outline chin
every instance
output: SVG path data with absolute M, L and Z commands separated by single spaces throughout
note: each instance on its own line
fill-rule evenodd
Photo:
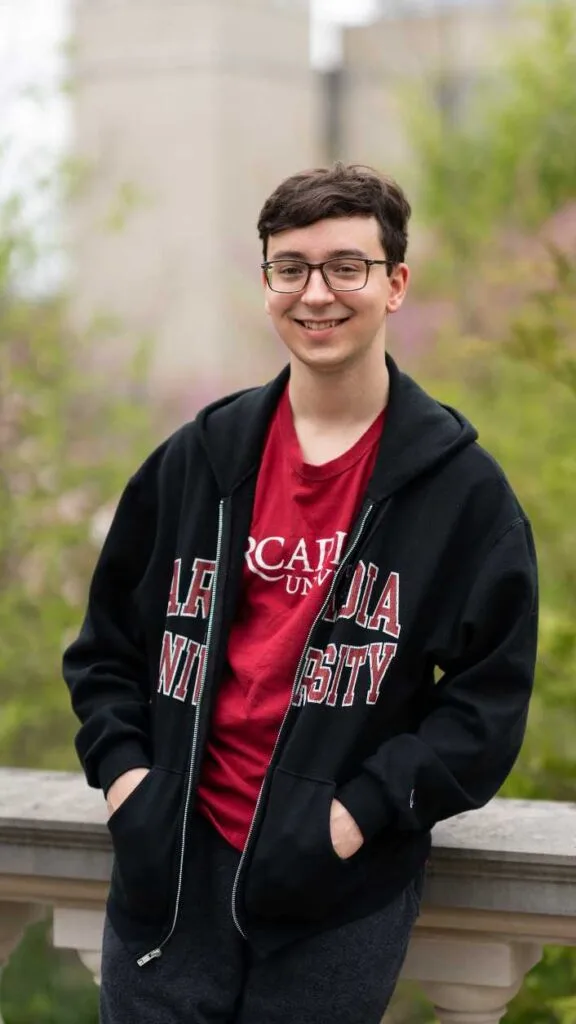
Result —
M 312 353 L 308 351 L 304 352 L 292 348 L 291 354 L 294 359 L 312 371 L 320 373 L 332 373 L 346 368 L 355 362 L 354 353 L 319 351 Z

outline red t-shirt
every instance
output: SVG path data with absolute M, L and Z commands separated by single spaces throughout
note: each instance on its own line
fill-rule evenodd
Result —
M 197 806 L 229 843 L 241 851 L 245 844 L 256 802 L 291 695 L 296 671 L 312 623 L 319 612 L 359 508 L 374 465 L 385 415 L 384 411 L 351 449 L 328 463 L 312 465 L 303 462 L 286 389 L 271 422 L 260 467 L 237 614 L 230 633 L 225 674 L 217 696 L 199 786 Z

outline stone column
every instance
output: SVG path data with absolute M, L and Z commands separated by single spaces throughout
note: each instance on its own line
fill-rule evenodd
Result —
M 14 951 L 20 943 L 23 933 L 30 924 L 41 918 L 44 912 L 43 907 L 33 904 L 0 901 L 0 973 Z M 3 1020 L 0 1009 L 0 1024 L 3 1024 Z
M 434 1006 L 439 1021 L 443 1024 L 497 1024 L 506 1012 L 509 1001 L 517 994 L 527 973 L 541 958 L 542 946 L 535 942 L 509 941 L 505 939 L 480 937 L 462 939 L 446 935 L 420 937 L 416 935 L 411 943 L 403 975 L 417 981 Z
M 130 348 L 129 337 L 152 337 L 155 396 L 173 406 L 180 396 L 192 405 L 210 400 L 226 390 L 257 383 L 277 370 L 285 356 L 272 336 L 264 310 L 256 220 L 268 193 L 288 174 L 317 163 L 319 145 L 317 83 L 308 61 L 308 17 L 306 5 L 276 4 L 261 0 L 194 0 L 166 4 L 163 0 L 80 0 L 75 6 L 75 87 L 72 95 L 75 154 L 88 168 L 87 187 L 70 209 L 71 247 L 76 319 L 82 325 L 100 311 L 120 318 L 110 346 L 99 345 L 98 359 L 114 360 Z
M 94 908 L 90 909 L 80 908 L 55 907 L 53 915 L 53 943 L 56 948 L 65 948 L 74 949 L 82 962 L 91 973 L 96 984 L 100 985 L 101 971 L 101 947 L 105 913 L 104 908 Z

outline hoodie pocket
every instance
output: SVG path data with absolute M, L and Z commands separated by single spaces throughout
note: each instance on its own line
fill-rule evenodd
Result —
M 107 821 L 115 855 L 110 894 L 111 901 L 129 917 L 148 923 L 161 923 L 167 916 L 170 908 L 176 841 L 179 831 L 180 809 L 183 787 L 183 776 L 154 766 L 136 788 Z
M 347 860 L 340 858 L 333 847 L 330 831 L 330 810 L 336 787 L 334 782 L 293 775 L 277 767 L 273 775 L 266 812 L 247 873 L 245 893 L 246 910 L 250 914 L 267 917 L 285 917 L 312 920 L 319 918 L 339 902 L 346 891 L 350 869 L 358 854 Z

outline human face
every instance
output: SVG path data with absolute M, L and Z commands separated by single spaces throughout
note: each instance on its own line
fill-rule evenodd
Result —
M 287 294 L 271 291 L 264 275 L 265 305 L 276 330 L 294 359 L 319 372 L 333 372 L 363 361 L 369 362 L 372 355 L 382 356 L 387 314 L 396 311 L 402 303 L 408 283 L 408 269 L 404 263 L 393 268 L 389 278 L 385 265 L 371 266 L 366 286 L 362 290 L 346 292 L 331 291 L 318 268 L 313 271 L 306 287 L 300 292 Z M 379 226 L 375 217 L 354 216 L 324 219 L 302 228 L 291 228 L 269 237 L 267 259 L 294 258 L 316 263 L 344 254 L 376 260 L 387 259 L 380 238 Z

